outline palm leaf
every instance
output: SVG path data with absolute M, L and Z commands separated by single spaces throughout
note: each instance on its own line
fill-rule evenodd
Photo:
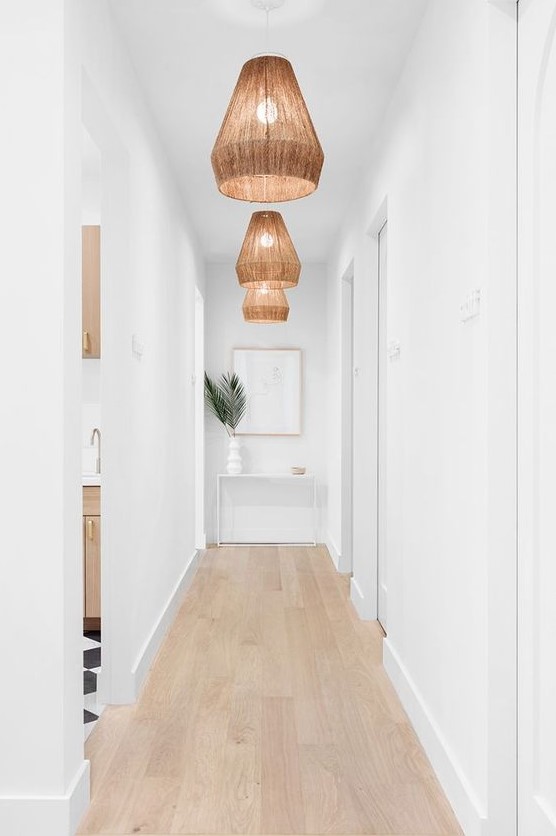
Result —
M 205 403 L 210 412 L 221 422 L 228 433 L 229 416 L 228 403 L 225 394 L 217 384 L 211 380 L 205 371 L 204 382 Z
M 247 396 L 243 384 L 237 374 L 226 373 L 221 376 L 220 381 L 220 388 L 223 394 L 227 404 L 227 423 L 234 435 L 237 428 L 247 409 Z

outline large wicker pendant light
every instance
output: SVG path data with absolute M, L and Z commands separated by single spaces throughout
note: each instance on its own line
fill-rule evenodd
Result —
M 247 289 L 254 289 L 263 286 L 269 289 L 287 289 L 297 286 L 301 270 L 301 264 L 281 214 L 275 211 L 258 211 L 252 215 L 236 265 L 236 272 L 241 286 Z
M 244 318 L 246 322 L 262 324 L 273 324 L 287 321 L 289 313 L 289 305 L 285 293 L 281 290 L 272 290 L 264 288 L 253 290 L 248 290 L 242 307 Z
M 282 56 L 265 54 L 247 61 L 241 71 L 211 155 L 212 165 L 219 190 L 224 195 L 241 200 L 267 203 L 289 201 L 309 195 L 317 188 L 324 158 L 323 152 L 290 62 Z

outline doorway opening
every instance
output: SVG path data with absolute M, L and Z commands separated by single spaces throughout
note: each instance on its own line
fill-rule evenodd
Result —
M 101 347 L 101 205 L 102 186 L 101 152 L 87 131 L 82 128 L 82 190 L 81 219 L 82 243 L 82 444 L 81 450 L 83 513 L 82 561 L 83 569 L 83 698 L 84 739 L 88 737 L 102 712 L 98 689 L 101 670 L 102 643 L 101 620 Z

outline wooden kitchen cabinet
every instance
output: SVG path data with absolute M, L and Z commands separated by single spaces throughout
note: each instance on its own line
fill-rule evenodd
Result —
M 83 575 L 84 579 L 83 598 L 84 630 L 95 630 L 100 629 L 101 608 L 101 527 L 100 504 L 100 487 L 83 487 Z
M 100 284 L 100 226 L 96 225 L 82 226 L 82 358 L 100 358 L 101 354 Z

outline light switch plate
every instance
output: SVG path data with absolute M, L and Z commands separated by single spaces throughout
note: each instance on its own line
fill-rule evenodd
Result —
M 144 351 L 144 346 L 137 334 L 132 334 L 132 355 L 137 359 L 141 359 L 143 355 Z
M 460 307 L 460 322 L 466 322 L 480 315 L 480 309 L 481 293 L 480 289 L 475 289 L 468 294 L 464 302 Z
M 401 352 L 401 346 L 399 341 L 395 340 L 388 343 L 387 350 L 388 359 L 391 361 L 399 359 Z

